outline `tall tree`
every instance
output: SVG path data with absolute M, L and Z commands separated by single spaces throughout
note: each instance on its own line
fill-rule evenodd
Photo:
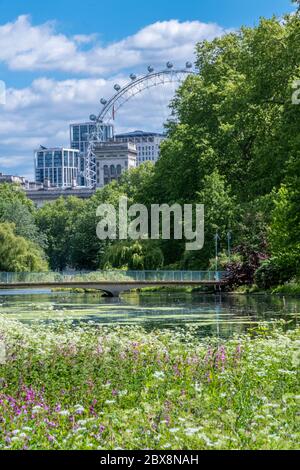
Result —
M 47 240 L 47 245 L 46 252 L 49 258 L 50 267 L 54 270 L 62 270 L 68 266 L 72 265 L 71 258 L 71 241 L 76 229 L 77 221 L 84 213 L 86 205 L 85 201 L 75 197 L 62 198 L 62 197 L 51 203 L 46 204 L 36 213 L 36 221 L 39 228 L 46 236 Z
M 179 90 L 172 105 L 179 124 L 172 123 L 169 127 L 168 139 L 162 147 L 162 156 L 155 169 L 157 194 L 170 201 L 178 201 L 182 198 L 189 201 L 193 200 L 203 184 L 203 177 L 215 169 L 224 175 L 241 202 L 248 202 L 259 196 L 267 194 L 275 187 L 279 187 L 283 178 L 283 169 L 286 165 L 291 151 L 299 141 L 298 123 L 300 114 L 300 106 L 292 106 L 293 81 L 300 76 L 299 64 L 300 48 L 300 20 L 299 14 L 286 17 L 284 21 L 275 18 L 261 20 L 256 28 L 243 28 L 238 32 L 225 35 L 210 42 L 204 41 L 198 44 L 196 51 L 199 74 L 188 78 Z M 160 181 L 163 188 L 159 190 Z

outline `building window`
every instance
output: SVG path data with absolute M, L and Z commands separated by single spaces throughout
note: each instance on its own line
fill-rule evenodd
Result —
M 60 151 L 55 151 L 54 154 L 54 166 L 57 167 L 61 166 L 62 164 L 62 152 Z
M 44 165 L 44 154 L 42 153 L 38 153 L 37 164 L 38 167 L 43 167 Z

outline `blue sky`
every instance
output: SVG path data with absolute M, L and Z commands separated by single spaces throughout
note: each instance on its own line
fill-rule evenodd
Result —
M 256 25 L 260 16 L 280 15 L 294 10 L 289 0 L 167 0 L 136 1 L 68 0 L 45 2 L 33 0 L 0 0 L 0 79 L 6 83 L 7 91 L 6 106 L 0 105 L 0 172 L 33 176 L 33 149 L 39 145 L 68 145 L 68 122 L 87 119 L 89 114 L 98 110 L 99 97 L 110 96 L 114 82 L 126 83 L 129 71 L 141 73 L 149 63 L 161 68 L 168 59 L 180 65 L 193 58 L 194 45 L 197 41 L 223 35 L 227 30 L 238 28 L 242 25 Z M 163 121 L 167 116 L 167 103 L 175 89 L 169 88 L 143 98 L 130 105 L 119 117 L 116 123 L 117 130 L 124 131 L 141 127 L 151 130 L 160 130 Z
M 291 10 L 291 4 L 289 0 L 174 0 L 153 0 L 149 1 L 133 0 L 124 1 L 118 0 L 53 0 L 45 2 L 34 0 L 0 0 L 1 19 L 4 23 L 22 14 L 31 14 L 34 24 L 42 23 L 50 19 L 58 20 L 60 30 L 65 34 L 88 34 L 92 31 L 99 32 L 104 42 L 109 42 L 122 39 L 124 36 L 131 35 L 139 29 L 149 24 L 170 19 L 178 19 L 182 21 L 193 20 L 199 20 L 203 22 L 215 22 L 225 27 L 238 27 L 243 24 L 251 25 L 255 24 L 260 16 L 280 15 L 284 12 Z

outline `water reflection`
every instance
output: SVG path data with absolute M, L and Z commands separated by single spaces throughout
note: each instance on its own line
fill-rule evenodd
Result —
M 183 327 L 190 324 L 199 326 L 199 332 L 202 336 L 213 335 L 228 337 L 235 333 L 241 333 L 251 326 L 263 321 L 270 321 L 278 319 L 292 320 L 289 327 L 294 327 L 299 320 L 300 304 L 300 298 L 269 296 L 219 295 L 215 296 L 196 293 L 192 294 L 172 293 L 156 293 L 142 294 L 132 293 L 119 299 L 102 298 L 97 294 L 53 293 L 45 291 L 9 292 L 2 291 L 0 297 L 0 314 L 28 323 L 39 322 L 70 321 L 74 322 L 83 321 L 90 321 L 102 324 L 129 324 L 141 325 L 147 329 Z

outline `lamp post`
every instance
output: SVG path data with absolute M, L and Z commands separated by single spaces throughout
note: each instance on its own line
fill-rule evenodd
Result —
M 216 268 L 216 274 L 218 271 L 218 243 L 220 239 L 218 232 L 217 230 L 216 233 L 214 237 L 215 239 L 215 252 Z

